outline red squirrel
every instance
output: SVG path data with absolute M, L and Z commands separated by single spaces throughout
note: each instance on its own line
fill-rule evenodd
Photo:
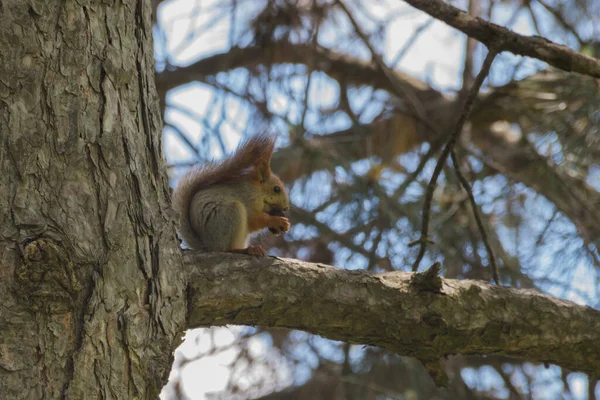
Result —
M 283 213 L 289 209 L 289 200 L 284 186 L 280 179 L 270 171 L 270 163 L 276 139 L 264 133 L 250 138 L 243 142 L 234 153 L 222 161 L 209 163 L 194 168 L 180 181 L 173 194 L 173 207 L 179 213 L 180 235 L 190 248 L 200 250 L 215 252 L 224 251 L 263 256 L 267 252 L 260 246 L 247 246 L 248 234 L 267 227 L 272 233 L 277 234 L 288 231 L 291 223 Z

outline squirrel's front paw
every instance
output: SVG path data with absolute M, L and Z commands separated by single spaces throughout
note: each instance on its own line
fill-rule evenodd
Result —
M 291 225 L 287 217 L 277 216 L 271 216 L 268 227 L 273 234 L 278 235 L 284 232 L 288 231 Z

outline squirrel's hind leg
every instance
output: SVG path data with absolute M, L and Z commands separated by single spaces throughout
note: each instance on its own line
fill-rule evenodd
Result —
M 248 233 L 246 210 L 243 204 L 237 201 L 231 201 L 221 203 L 211 202 L 207 202 L 203 204 L 197 204 L 191 211 L 191 216 L 194 221 L 194 227 L 201 239 L 203 248 L 207 251 L 230 251 L 236 249 L 245 249 Z

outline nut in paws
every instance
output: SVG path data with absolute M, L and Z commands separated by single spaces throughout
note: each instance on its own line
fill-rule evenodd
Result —
M 268 228 L 273 234 L 278 235 L 284 232 L 288 231 L 291 225 L 287 217 L 277 216 L 273 216 L 271 220 Z

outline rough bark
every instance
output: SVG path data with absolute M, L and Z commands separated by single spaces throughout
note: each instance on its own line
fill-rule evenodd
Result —
M 179 250 L 171 219 L 165 211 L 171 206 L 161 151 L 161 123 L 155 90 L 150 5 L 142 0 L 96 2 L 4 0 L 0 5 L 0 223 L 0 391 L 4 399 L 74 398 L 157 398 L 170 369 L 171 352 L 183 329 L 186 308 Z
M 190 288 L 188 292 L 188 327 L 240 324 L 299 329 L 333 339 L 359 344 L 376 345 L 403 355 L 416 357 L 429 365 L 452 354 L 489 354 L 510 356 L 532 361 L 553 363 L 572 370 L 586 372 L 596 377 L 600 372 L 600 311 L 544 295 L 532 290 L 519 290 L 494 286 L 479 281 L 444 279 L 440 282 L 415 280 L 415 274 L 403 272 L 373 274 L 362 271 L 349 271 L 329 266 L 273 257 L 255 258 L 244 256 L 187 252 L 184 258 L 190 277 Z

